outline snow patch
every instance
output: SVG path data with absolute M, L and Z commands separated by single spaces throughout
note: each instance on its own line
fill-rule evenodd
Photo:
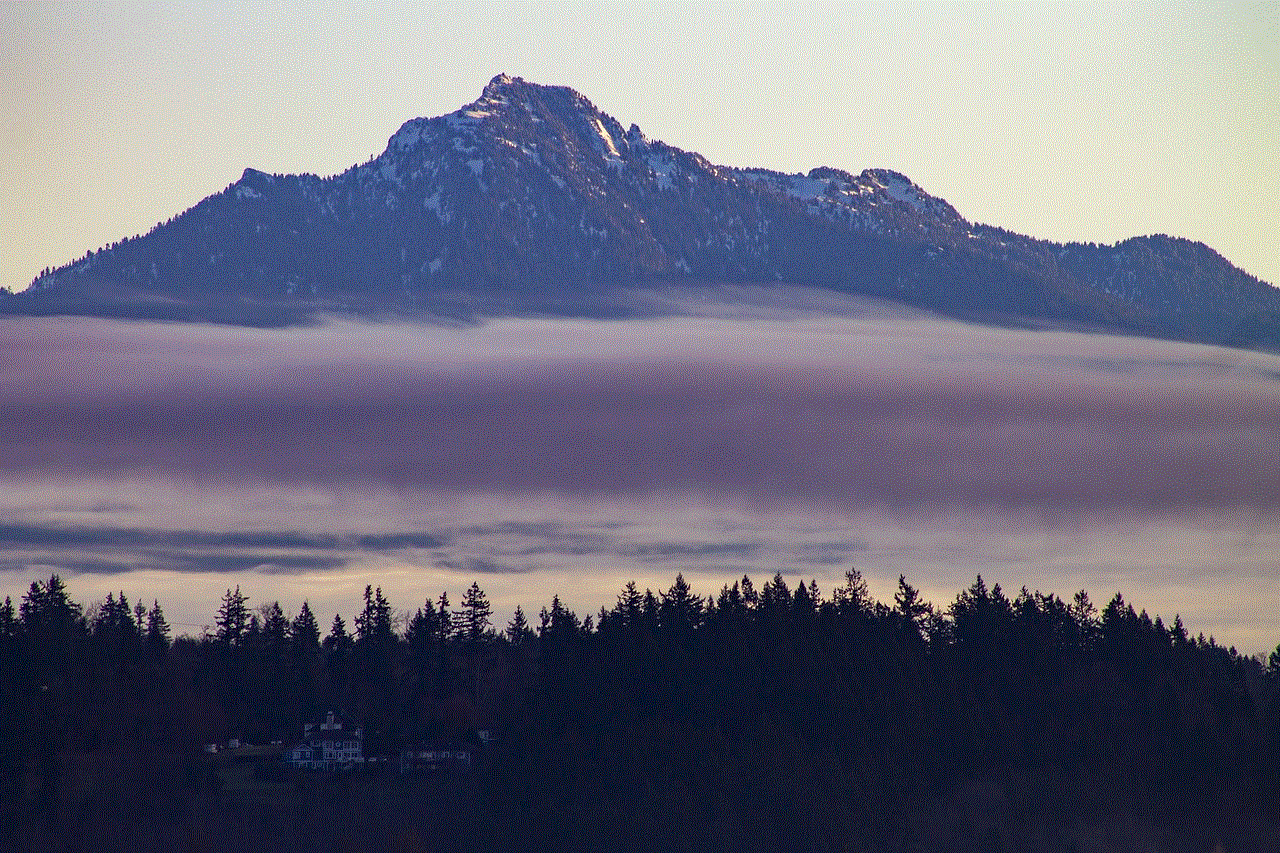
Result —
M 673 186 L 672 174 L 676 169 L 674 159 L 667 153 L 658 153 L 651 150 L 645 157 L 646 164 L 657 179 L 659 189 L 666 190 Z
M 830 184 L 829 180 L 821 178 L 816 178 L 800 175 L 789 176 L 785 191 L 795 198 L 806 201 L 813 201 L 825 194 Z
M 787 174 L 763 170 L 739 170 L 739 174 L 749 182 L 792 197 L 805 202 L 812 202 L 825 195 L 833 183 L 830 179 L 823 177 L 813 177 L 802 174 Z
M 903 176 L 894 174 L 886 176 L 888 181 L 881 183 L 888 195 L 896 201 L 907 203 L 917 211 L 924 211 L 926 207 L 921 196 L 919 189 Z
M 604 146 L 605 161 L 615 167 L 620 168 L 624 166 L 619 150 L 611 134 L 599 118 L 593 117 L 591 120 Z
M 616 158 L 621 156 L 612 137 L 603 123 L 599 118 L 593 118 L 592 120 L 599 136 L 605 144 L 606 149 L 611 156 Z
M 474 130 L 484 119 L 491 115 L 490 111 L 464 108 L 444 117 L 451 130 Z
M 452 222 L 452 213 L 442 204 L 440 191 L 438 190 L 434 193 L 425 199 L 424 204 L 425 209 L 434 212 L 441 223 L 446 224 Z

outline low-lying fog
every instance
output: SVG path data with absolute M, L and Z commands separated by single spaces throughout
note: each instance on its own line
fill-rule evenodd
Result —
M 292 614 L 306 597 L 323 621 L 358 610 L 365 583 L 380 585 L 396 607 L 409 611 L 448 589 L 453 602 L 477 579 L 503 622 L 518 603 L 533 614 L 556 594 L 584 615 L 610 604 L 627 579 L 659 590 L 681 572 L 705 595 L 742 576 L 816 579 L 827 592 L 851 565 L 863 570 L 877 596 L 889 601 L 900 572 L 942 606 L 978 574 L 1014 593 L 1022 584 L 1066 597 L 1084 587 L 1100 607 L 1118 589 L 1133 603 L 1251 653 L 1276 647 L 1280 634 L 1280 358 L 1225 349 L 1072 333 L 997 330 L 852 306 L 833 313 L 739 307 L 649 320 L 605 321 L 502 319 L 475 326 L 382 325 L 335 321 L 315 328 L 272 330 L 73 319 L 0 319 L 0 594 L 19 599 L 31 581 L 59 571 L 77 600 L 89 604 L 112 591 L 158 599 L 180 634 L 211 624 L 224 589 L 239 584 L 254 605 L 278 598 Z

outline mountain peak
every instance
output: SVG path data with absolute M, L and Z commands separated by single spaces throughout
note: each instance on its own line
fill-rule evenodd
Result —
M 579 93 L 568 86 L 541 84 L 529 81 L 521 77 L 502 73 L 493 77 L 485 86 L 477 103 L 502 102 L 510 98 L 513 93 L 522 90 L 539 93 L 545 95 L 555 93 L 566 95 L 572 100 L 581 101 L 586 99 Z
M 383 156 L 394 157 L 444 137 L 447 146 L 456 151 L 469 151 L 471 160 L 477 160 L 486 142 L 527 136 L 538 125 L 544 133 L 553 127 L 570 127 L 590 138 L 601 137 L 600 147 L 606 155 L 618 156 L 617 144 L 623 144 L 624 133 L 617 122 L 597 109 L 585 96 L 568 86 L 537 84 L 502 72 L 490 79 L 477 99 L 444 116 L 414 118 L 404 123 L 389 140 Z
M 1246 276 L 1200 244 L 1153 238 L 1112 248 L 1048 243 L 972 223 L 896 171 L 869 168 L 858 174 L 826 166 L 798 174 L 714 165 L 696 153 L 648 140 L 638 126 L 621 124 L 569 86 L 539 84 L 503 73 L 491 78 L 477 99 L 448 114 L 405 121 L 380 155 L 332 177 L 276 175 L 246 168 L 237 182 L 146 235 L 110 246 L 40 276 L 27 295 L 0 298 L 0 313 L 128 313 L 159 317 L 169 310 L 204 315 L 211 305 L 235 318 L 264 323 L 262 305 L 287 313 L 350 303 L 452 312 L 470 301 L 519 295 L 533 311 L 554 295 L 585 307 L 611 285 L 646 286 L 659 282 L 788 282 L 884 298 L 963 317 L 1020 317 L 1209 341 L 1270 341 L 1280 319 L 1280 293 Z
M 476 103 L 480 104 L 497 102 L 502 103 L 506 101 L 512 90 L 527 85 L 523 78 L 513 77 L 504 72 L 493 77 L 485 86 L 479 98 Z
M 516 77 L 514 78 L 505 73 L 500 73 L 492 78 L 487 85 L 486 89 L 505 87 L 518 82 L 525 82 L 520 78 Z

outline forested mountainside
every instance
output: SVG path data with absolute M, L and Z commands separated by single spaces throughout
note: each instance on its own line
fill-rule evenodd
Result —
M 1024 589 L 1012 598 L 979 578 L 944 608 L 931 605 L 903 578 L 892 603 L 875 601 L 856 569 L 827 594 L 815 583 L 741 580 L 703 597 L 680 577 L 658 594 L 628 583 L 611 606 L 583 619 L 555 599 L 530 621 L 520 609 L 505 627 L 491 625 L 492 608 L 476 583 L 452 607 L 446 592 L 399 618 L 379 589 L 366 588 L 362 609 L 324 630 L 306 604 L 293 616 L 271 601 L 255 608 L 241 589 L 228 590 L 204 635 L 173 638 L 160 603 L 130 605 L 124 594 L 83 607 L 55 574 L 0 610 L 0 848 L 7 850 L 376 850 L 991 851 L 1273 851 L 1280 848 L 1280 647 L 1264 662 L 1137 610 L 1118 593 L 1099 611 L 1082 591 L 1069 600 Z M 206 755 L 204 743 L 293 741 L 328 708 L 364 725 L 367 756 L 393 756 L 405 744 L 483 729 L 493 735 L 472 772 L 403 777 L 378 760 L 351 772 L 318 774 Z
M 699 155 L 649 139 L 634 125 L 625 127 L 571 88 L 539 85 L 503 75 L 492 79 L 478 100 L 448 115 L 406 121 L 379 155 L 334 176 L 272 175 L 247 168 L 239 180 L 142 236 L 120 241 L 38 276 L 27 291 L 0 297 L 0 313 L 161 317 L 268 325 L 302 322 L 326 310 L 372 315 L 427 313 L 463 316 L 491 313 L 600 314 L 637 310 L 613 289 L 714 283 L 797 284 L 892 300 L 962 318 L 1039 325 L 1065 325 L 1231 345 L 1274 347 L 1280 327 L 1280 291 L 1241 271 L 1203 244 L 1165 236 L 1137 237 L 1112 246 L 1049 242 L 974 223 L 897 172 L 872 168 L 855 174 L 823 166 L 801 175 L 715 165 Z

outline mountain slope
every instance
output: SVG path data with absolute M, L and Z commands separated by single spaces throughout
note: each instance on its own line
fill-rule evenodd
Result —
M 1245 344 L 1274 333 L 1269 324 L 1280 310 L 1280 292 L 1236 269 L 1202 244 L 1162 237 L 1132 239 L 1113 247 L 1050 243 L 967 222 L 956 210 L 893 171 L 868 170 L 856 175 L 826 167 L 801 175 L 715 166 L 699 155 L 647 139 L 634 124 L 627 129 L 570 88 L 538 85 L 502 75 L 489 82 L 478 100 L 446 116 L 412 119 L 394 134 L 381 154 L 336 176 L 270 175 L 247 168 L 240 180 L 143 236 L 118 243 L 39 276 L 28 291 L 0 299 L 0 312 L 182 317 L 269 324 L 294 321 L 321 310 L 466 312 L 473 310 L 590 312 L 608 287 L 707 282 L 795 283 L 890 299 L 956 316 L 1030 323 L 1075 324 L 1157 336 Z

